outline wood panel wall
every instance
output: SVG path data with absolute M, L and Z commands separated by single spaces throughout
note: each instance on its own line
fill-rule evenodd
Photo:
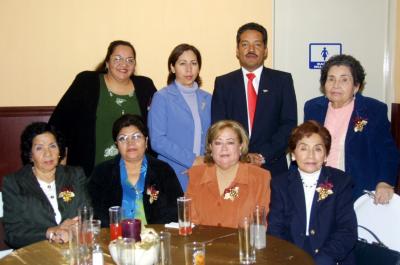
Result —
M 6 175 L 16 171 L 21 168 L 22 164 L 20 157 L 20 137 L 23 130 L 30 123 L 37 121 L 47 122 L 55 107 L 49 106 L 36 106 L 34 107 L 0 107 L 0 189 L 2 182 L 2 178 Z

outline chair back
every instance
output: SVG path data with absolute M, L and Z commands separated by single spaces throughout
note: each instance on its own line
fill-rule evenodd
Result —
M 377 205 L 373 203 L 373 198 L 366 194 L 356 200 L 354 207 L 356 213 L 358 225 L 365 227 L 373 232 L 380 240 L 385 245 L 391 249 L 398 251 L 400 251 L 400 230 L 399 226 L 400 222 L 400 196 L 395 193 L 389 204 L 383 205 L 379 204 Z M 374 237 L 363 228 L 359 227 L 358 230 L 358 237 L 364 239 L 370 243 L 378 241 Z

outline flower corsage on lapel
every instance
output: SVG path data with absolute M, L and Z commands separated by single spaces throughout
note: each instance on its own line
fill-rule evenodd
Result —
M 237 186 L 234 187 L 226 188 L 224 191 L 223 196 L 224 200 L 229 200 L 234 201 L 236 197 L 237 199 L 239 195 L 239 187 Z
M 146 193 L 150 197 L 149 200 L 150 204 L 151 204 L 158 199 L 158 197 L 159 191 L 155 189 L 154 185 L 152 185 L 148 187 Z
M 316 201 L 320 201 L 326 199 L 329 195 L 333 194 L 333 184 L 326 180 L 325 182 L 320 184 L 316 189 L 316 190 L 318 193 L 318 200 Z
M 69 186 L 68 186 L 61 188 L 61 192 L 59 193 L 58 198 L 62 198 L 64 202 L 68 203 L 69 201 L 70 203 L 75 196 L 75 194 L 73 188 Z
M 367 124 L 368 123 L 367 119 L 360 117 L 362 116 L 357 116 L 354 120 L 354 132 L 362 132 L 364 128 Z

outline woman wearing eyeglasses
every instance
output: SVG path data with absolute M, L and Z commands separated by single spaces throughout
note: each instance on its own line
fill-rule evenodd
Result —
M 112 137 L 120 154 L 114 159 L 106 161 L 96 166 L 89 181 L 88 188 L 93 204 L 95 218 L 100 219 L 103 227 L 109 227 L 109 214 L 108 209 L 112 206 L 122 206 L 124 210 L 124 217 L 140 219 L 143 224 L 162 224 L 172 222 L 177 220 L 177 198 L 184 195 L 179 182 L 173 170 L 168 164 L 149 155 L 145 154 L 148 142 L 148 130 L 141 117 L 137 115 L 125 114 L 114 122 L 112 132 Z
M 152 80 L 146 77 L 134 75 L 136 63 L 136 52 L 132 44 L 126 41 L 118 40 L 110 43 L 105 59 L 99 65 L 95 71 L 86 71 L 79 73 L 56 107 L 49 121 L 64 134 L 67 140 L 67 164 L 82 166 L 89 177 L 94 166 L 106 160 L 113 158 L 118 152 L 109 134 L 114 120 L 126 113 L 136 114 L 140 115 L 146 120 L 151 99 L 156 90 Z

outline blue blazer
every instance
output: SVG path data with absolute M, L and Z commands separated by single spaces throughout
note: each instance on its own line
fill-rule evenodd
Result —
M 350 177 L 342 171 L 331 167 L 323 167 L 317 183 L 317 187 L 322 183 L 327 181 L 333 184 L 333 194 L 322 200 L 318 201 L 318 192 L 315 193 L 312 205 L 309 227 L 309 240 L 313 257 L 317 265 L 340 264 L 355 264 L 352 250 L 357 240 L 357 222 L 352 201 L 352 181 Z M 293 243 L 301 248 L 305 249 L 306 212 L 305 199 L 302 181 L 299 173 L 297 169 L 292 169 L 288 172 L 272 179 L 271 186 L 271 199 L 268 224 L 268 234 L 284 239 Z
M 192 165 L 196 157 L 193 151 L 194 120 L 190 109 L 174 82 L 168 86 L 160 90 L 154 94 L 148 117 L 148 124 L 152 148 L 159 154 L 157 158 L 168 163 L 174 169 L 184 192 L 188 183 L 188 177 L 186 172 Z M 211 96 L 208 92 L 198 89 L 197 91 L 198 109 L 201 121 L 202 132 L 201 135 L 201 155 L 205 150 L 205 139 L 207 131 L 210 125 L 211 101 Z
M 297 125 L 297 111 L 296 100 L 292 77 L 289 73 L 274 70 L 263 67 L 258 91 L 257 104 L 252 132 L 249 145 L 249 151 L 252 153 L 260 153 L 264 156 L 266 161 L 263 167 L 271 171 L 272 177 L 287 171 L 286 150 L 291 130 Z M 212 123 L 221 120 L 227 119 L 234 120 L 242 124 L 246 131 L 248 131 L 248 120 L 245 85 L 242 70 L 240 69 L 216 78 L 212 101 Z
M 352 177 L 355 184 L 354 193 L 354 200 L 363 194 L 363 189 L 374 190 L 379 182 L 385 182 L 393 186 L 396 184 L 396 178 L 399 162 L 399 154 L 390 132 L 390 123 L 387 117 L 387 108 L 386 104 L 371 98 L 362 96 L 359 92 L 356 95 L 354 109 L 350 119 L 345 141 L 345 172 Z M 304 120 L 315 120 L 324 125 L 329 101 L 326 97 L 322 96 L 306 102 L 304 108 Z M 354 132 L 354 126 L 355 120 L 358 116 L 368 121 L 362 132 Z

